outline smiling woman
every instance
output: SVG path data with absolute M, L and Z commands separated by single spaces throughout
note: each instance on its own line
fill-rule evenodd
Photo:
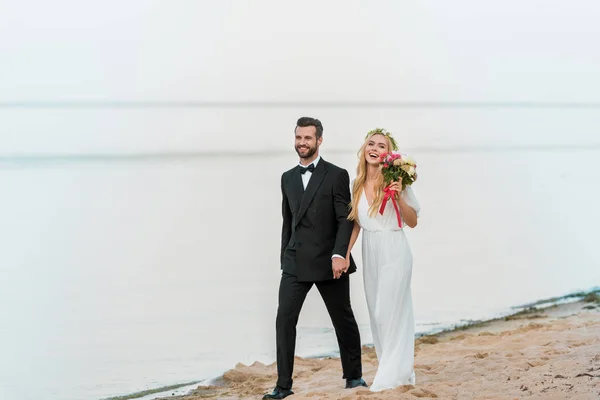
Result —
M 354 220 L 354 228 L 350 240 L 348 258 L 362 228 L 362 258 L 364 287 L 369 313 L 370 325 L 379 365 L 370 390 L 377 391 L 394 388 L 403 385 L 414 385 L 416 377 L 413 367 L 414 355 L 414 317 L 411 287 L 413 259 L 411 249 L 404 231 L 402 221 L 413 229 L 417 224 L 420 206 L 410 186 L 403 189 L 399 183 L 392 183 L 388 188 L 397 192 L 396 198 L 382 206 L 383 178 L 380 155 L 398 149 L 392 135 L 382 130 L 375 130 L 368 133 L 363 145 L 359 151 L 358 173 L 353 185 L 352 209 L 348 219 Z M 394 206 L 397 199 L 400 210 L 400 215 Z
M 395 141 L 388 135 L 374 131 L 370 131 L 358 152 L 359 161 L 356 170 L 356 177 L 353 182 L 352 189 L 352 208 L 349 215 L 350 220 L 358 220 L 358 203 L 361 199 L 364 191 L 366 196 L 364 200 L 367 202 L 371 216 L 378 211 L 383 199 L 383 194 L 384 184 L 383 175 L 378 171 L 381 155 L 395 148 Z

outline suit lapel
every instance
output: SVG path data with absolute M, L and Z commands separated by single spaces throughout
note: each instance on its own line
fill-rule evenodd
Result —
M 296 216 L 295 222 L 296 226 L 302 218 L 306 212 L 310 204 L 323 180 L 327 173 L 327 168 L 325 160 L 321 158 L 310 178 L 309 182 L 302 198 L 298 212 Z
M 292 174 L 292 180 L 291 185 L 292 195 L 291 197 L 295 204 L 294 205 L 293 210 L 298 210 L 300 206 L 300 203 L 304 193 L 304 189 L 301 175 L 300 171 L 300 167 L 296 167 Z

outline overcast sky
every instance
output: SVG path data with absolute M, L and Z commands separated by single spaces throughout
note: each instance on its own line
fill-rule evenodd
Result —
M 555 102 L 600 103 L 600 23 L 600 3 L 594 0 L 482 1 L 478 0 L 432 1 L 403 1 L 309 0 L 301 2 L 267 0 L 237 1 L 168 0 L 88 1 L 0 0 L 0 153 L 71 149 L 84 151 L 147 148 L 174 148 L 172 137 L 194 150 L 217 143 L 204 137 L 208 134 L 236 134 L 244 144 L 249 131 L 229 121 L 240 118 L 230 111 L 182 110 L 86 110 L 13 108 L 43 102 L 116 102 L 249 101 L 302 102 L 325 101 L 366 102 L 370 101 L 447 102 Z M 243 114 L 270 116 L 280 125 L 305 111 L 322 111 L 303 107 Z M 372 115 L 360 129 L 390 119 L 385 115 Z M 597 108 L 582 117 L 587 121 L 598 121 Z M 336 127 L 336 118 L 324 111 Z M 167 128 L 173 127 L 169 137 L 164 135 Z

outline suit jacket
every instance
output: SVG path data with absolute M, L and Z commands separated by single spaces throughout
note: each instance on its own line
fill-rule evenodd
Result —
M 283 271 L 297 277 L 298 281 L 316 282 L 333 279 L 332 264 L 332 256 L 336 254 L 346 257 L 354 222 L 347 220 L 350 200 L 349 176 L 347 171 L 328 162 L 321 158 L 312 174 L 305 191 L 301 178 L 300 165 L 283 173 L 281 179 L 283 221 L 281 247 L 281 267 Z M 352 256 L 350 266 L 347 273 L 353 273 L 357 269 Z

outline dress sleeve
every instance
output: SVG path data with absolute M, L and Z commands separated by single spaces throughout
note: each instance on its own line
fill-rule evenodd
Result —
M 402 192 L 402 195 L 405 200 L 409 206 L 413 208 L 415 211 L 418 218 L 420 214 L 420 206 L 416 196 L 412 187 L 412 186 L 408 185 Z

